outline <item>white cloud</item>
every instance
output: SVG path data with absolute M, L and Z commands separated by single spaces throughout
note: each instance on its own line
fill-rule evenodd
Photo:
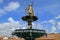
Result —
M 57 25 L 58 25 L 58 29 L 60 29 L 60 22 L 58 22 Z
M 11 17 L 7 20 L 11 23 L 9 24 L 13 26 L 10 27 L 19 27 L 20 26 L 20 22 L 18 21 L 13 20 L 13 18 Z
M 7 7 L 6 5 L 4 8 L 4 10 L 8 11 L 12 11 L 17 9 L 18 7 L 19 9 L 19 5 L 20 6 L 18 2 L 10 2 Z
M 0 36 L 11 36 L 11 33 L 16 29 L 25 29 L 26 27 L 25 26 L 27 25 L 23 24 L 19 24 L 21 23 L 19 21 L 15 21 L 12 17 L 9 17 L 8 20 L 8 22 L 6 22 L 0 23 Z
M 40 23 L 32 23 L 32 28 L 35 29 L 44 29 L 42 24 Z
M 48 35 L 50 31 L 48 29 L 46 30 L 45 30 Z
M 52 26 L 51 32 L 49 33 L 56 33 L 56 29 L 57 30 L 55 26 Z
M 46 32 L 51 33 L 57 33 L 57 29 L 58 30 L 56 27 L 57 27 L 57 20 L 55 19 L 49 19 L 51 20 L 41 22 L 43 26 L 44 24 L 46 28 L 47 26 L 47 28 L 46 30 L 45 28 Z M 59 27 L 58 25 L 59 30 L 60 29 L 60 22 L 58 22 Z M 50 30 L 49 28 L 50 26 Z M 47 24 L 47 25 L 46 26 L 46 24 Z M 51 27 L 52 27 L 52 28 L 51 29 Z
M 9 20 L 8 21 L 12 23 L 15 23 L 15 19 L 14 21 L 12 17 L 11 17 L 7 19 Z
M 58 22 L 58 25 L 60 25 L 60 22 Z
M 8 5 L 3 7 L 3 9 L 0 8 L 0 15 L 2 15 L 6 13 L 7 12 L 9 12 L 17 10 L 20 6 L 19 2 L 12 2 L 8 3 Z
M 26 27 L 21 28 L 24 29 L 26 29 Z
M 57 24 L 55 23 L 57 22 L 53 19 L 52 19 L 47 22 L 51 23 L 53 25 Z
M 55 26 L 52 26 L 52 30 L 55 31 L 56 31 L 56 30 Z
M 38 23 L 37 26 L 38 29 L 44 29 L 42 24 L 40 23 Z
M 5 35 L 6 36 L 7 35 L 7 36 L 10 35 L 12 31 L 14 31 L 15 29 L 19 29 L 21 27 L 22 29 L 25 29 L 26 27 L 25 27 L 26 25 L 22 25 L 22 28 L 21 25 L 19 21 L 16 21 L 11 17 L 8 18 L 8 22 L 5 22 L 5 23 L 0 23 L 0 35 Z M 57 30 L 55 26 L 52 26 L 51 31 L 49 31 L 49 27 L 47 27 L 49 25 L 45 26 L 45 28 L 43 27 L 43 24 L 40 23 L 37 23 L 37 24 L 36 23 L 32 23 L 32 25 L 34 29 L 43 29 L 46 30 L 47 33 L 50 32 L 50 33 L 56 33 L 56 31 Z M 49 20 L 48 22 L 54 23 L 55 21 L 51 19 L 51 20 Z M 60 25 L 60 22 L 57 24 Z M 46 25 L 46 24 L 45 24 Z M 46 27 L 47 27 L 47 28 Z M 46 28 L 46 29 L 45 29 Z M 7 34 L 8 34 L 8 35 Z
M 55 19 L 51 19 L 46 21 L 40 22 L 43 24 L 44 23 L 48 24 L 49 23 L 53 25 L 54 25 L 56 24 L 56 20 Z
M 7 35 L 11 36 L 10 35 L 13 30 L 14 29 L 15 29 L 19 28 L 21 24 L 20 25 L 19 21 L 12 20 L 14 19 L 11 17 L 8 19 L 8 22 L 2 23 L 0 23 L 0 35 L 5 36 L 9 36 Z
M 60 17 L 60 15 L 59 14 L 58 16 L 54 18 L 59 19 Z

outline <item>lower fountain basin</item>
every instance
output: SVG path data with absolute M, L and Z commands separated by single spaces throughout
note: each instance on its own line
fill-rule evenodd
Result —
M 32 39 L 41 37 L 45 35 L 47 35 L 45 31 L 45 30 L 33 29 L 17 29 L 11 34 L 19 37 L 21 37 L 27 39 L 33 38 Z

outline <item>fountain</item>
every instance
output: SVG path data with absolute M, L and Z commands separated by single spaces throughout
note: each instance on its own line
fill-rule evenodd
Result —
M 13 31 L 15 32 L 12 32 L 12 35 L 14 35 L 18 37 L 24 38 L 26 40 L 35 40 L 35 38 L 39 38 L 45 35 L 47 36 L 47 32 L 46 34 L 45 30 L 35 29 L 32 28 L 32 22 L 36 21 L 37 20 L 39 19 L 34 15 L 34 13 L 32 5 L 29 5 L 28 10 L 28 15 L 22 17 L 23 22 L 24 21 L 27 21 L 28 23 L 28 28 L 26 29 L 17 29 Z

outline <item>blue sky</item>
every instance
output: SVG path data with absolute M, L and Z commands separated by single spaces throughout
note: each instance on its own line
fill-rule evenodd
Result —
M 33 1 L 33 8 L 35 16 L 39 17 L 37 18 L 39 19 L 31 24 L 33 24 L 33 28 L 36 29 L 42 29 L 46 30 L 47 33 L 60 33 L 60 0 L 5 0 L 0 0 L 0 35 L 5 36 L 7 36 L 10 35 L 13 30 L 19 28 L 17 29 L 22 28 L 24 28 L 22 29 L 27 28 L 27 22 L 23 21 L 22 21 L 21 17 L 27 15 L 27 12 L 25 12 L 25 6 L 27 8 L 30 3 L 32 3 L 32 1 Z M 23 4 L 26 2 L 26 5 Z M 8 32 L 8 35 L 7 34 Z

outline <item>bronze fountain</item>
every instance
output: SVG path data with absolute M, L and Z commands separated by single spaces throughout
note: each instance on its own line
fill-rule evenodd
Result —
M 38 19 L 34 14 L 33 8 L 32 5 L 29 5 L 28 8 L 28 15 L 22 17 L 23 22 L 24 21 L 27 21 L 28 23 L 28 28 L 26 29 L 17 29 L 13 31 L 15 32 L 12 32 L 12 35 L 14 35 L 18 37 L 24 38 L 26 40 L 35 40 L 35 38 L 39 38 L 45 35 L 47 36 L 47 32 L 46 34 L 45 30 L 36 29 L 32 29 L 32 22 L 38 20 Z

